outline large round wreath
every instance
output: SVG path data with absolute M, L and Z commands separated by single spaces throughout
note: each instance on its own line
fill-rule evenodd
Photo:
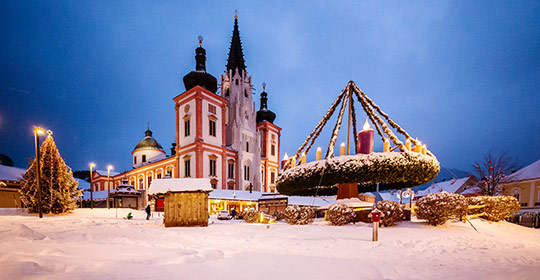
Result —
M 371 186 L 380 182 L 380 190 L 391 189 L 398 187 L 409 187 L 424 184 L 434 179 L 440 171 L 440 164 L 433 155 L 424 155 L 420 153 L 404 151 L 406 152 L 390 152 L 363 154 L 336 157 L 303 164 L 283 171 L 278 178 L 276 183 L 279 193 L 287 195 L 299 195 L 330 194 L 337 192 L 336 184 L 343 183 L 359 183 L 360 191 L 371 191 Z M 324 191 L 320 192 L 321 186 Z

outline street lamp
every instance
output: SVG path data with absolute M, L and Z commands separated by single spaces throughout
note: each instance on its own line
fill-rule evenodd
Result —
M 107 208 L 110 209 L 110 170 L 114 169 L 112 165 L 108 165 L 107 168 L 108 179 L 107 180 Z
M 92 179 L 93 175 L 92 168 L 96 166 L 95 163 L 91 163 L 89 164 L 90 170 L 90 189 L 91 199 L 90 204 L 92 210 L 93 208 L 93 192 Z
M 39 135 L 44 134 L 45 132 L 42 128 L 36 127 L 34 127 L 35 141 L 35 146 L 36 158 L 35 162 L 36 174 L 36 181 L 38 192 L 38 200 L 39 214 L 39 218 L 43 218 L 42 199 L 42 191 L 40 185 L 40 158 L 39 139 Z

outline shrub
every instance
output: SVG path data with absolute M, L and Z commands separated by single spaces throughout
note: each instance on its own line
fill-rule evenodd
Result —
M 416 204 L 418 208 L 416 214 L 418 218 L 427 220 L 430 225 L 443 225 L 448 219 L 456 217 L 460 218 L 466 215 L 468 204 L 464 196 L 458 194 L 445 192 L 441 192 L 439 193 L 429 194 L 419 199 Z
M 396 224 L 397 222 L 402 220 L 404 215 L 404 206 L 396 202 L 392 201 L 378 201 L 377 204 L 377 209 L 382 212 L 382 216 L 380 224 L 384 226 L 391 226 Z M 369 219 L 371 222 L 371 217 L 369 214 Z
M 468 198 L 469 205 L 487 205 L 483 208 L 475 209 L 469 212 L 469 214 L 484 213 L 484 217 L 488 220 L 493 221 L 500 221 L 508 217 L 512 216 L 520 210 L 520 204 L 518 200 L 514 197 L 510 196 L 480 196 L 476 197 L 472 197 Z
M 259 221 L 259 215 L 258 211 L 253 208 L 247 208 L 245 211 L 244 209 L 243 218 L 247 223 L 255 223 Z
M 314 218 L 314 214 L 315 214 L 312 208 L 308 207 L 300 207 L 297 205 L 291 205 L 286 208 L 284 213 L 285 219 L 288 224 L 295 225 L 302 225 L 312 223 Z
M 353 210 L 344 204 L 333 204 L 326 213 L 326 220 L 332 225 L 341 226 L 347 224 L 351 222 L 354 214 Z
M 284 212 L 279 210 L 276 210 L 273 214 L 274 218 L 278 221 L 284 219 Z

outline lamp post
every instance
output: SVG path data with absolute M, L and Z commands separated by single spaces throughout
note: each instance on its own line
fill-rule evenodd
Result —
M 35 146 L 36 158 L 35 162 L 36 174 L 36 181 L 38 192 L 38 202 L 39 214 L 39 218 L 43 218 L 42 199 L 42 191 L 40 185 L 40 158 L 39 139 L 39 135 L 43 134 L 46 132 L 44 130 L 38 127 L 34 127 L 35 141 Z
M 113 167 L 112 165 L 108 165 L 107 168 L 108 179 L 107 180 L 107 208 L 110 209 L 110 170 L 114 168 Z
M 91 199 L 90 204 L 92 210 L 93 208 L 93 191 L 92 180 L 93 174 L 92 170 L 96 165 L 94 163 L 90 163 L 89 165 L 90 169 L 90 189 Z

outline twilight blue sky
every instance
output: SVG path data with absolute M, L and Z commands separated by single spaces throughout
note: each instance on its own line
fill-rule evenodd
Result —
M 540 1 L 189 1 L 1 1 L 0 7 L 0 153 L 9 155 L 18 167 L 26 167 L 28 158 L 34 156 L 32 126 L 39 125 L 52 130 L 61 153 L 74 170 L 87 169 L 89 161 L 95 161 L 100 169 L 111 163 L 120 171 L 131 169 L 131 150 L 144 136 L 147 122 L 168 154 L 175 135 L 174 105 L 172 98 L 185 91 L 180 79 L 195 67 L 194 50 L 197 46 L 197 36 L 202 34 L 208 57 L 207 71 L 217 77 L 224 72 L 233 26 L 234 10 L 238 8 L 240 31 L 248 73 L 253 76 L 255 98 L 258 102 L 262 82 L 266 82 L 270 109 L 277 113 L 276 124 L 283 128 L 281 151 L 292 154 L 311 131 L 349 80 L 353 80 L 399 124 L 415 137 L 427 144 L 445 167 L 470 170 L 471 164 L 489 151 L 507 151 L 524 165 L 540 159 Z M 326 148 L 332 127 L 328 126 L 317 145 Z M 361 115 L 358 122 L 360 127 L 366 117 Z M 383 144 L 376 142 L 375 150 L 380 149 Z

